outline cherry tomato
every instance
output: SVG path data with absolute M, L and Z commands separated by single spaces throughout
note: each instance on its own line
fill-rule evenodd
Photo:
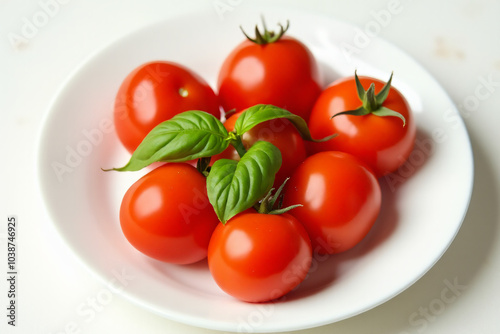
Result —
M 298 131 L 291 122 L 286 119 L 281 118 L 264 122 L 260 124 L 243 134 L 242 138 L 243 144 L 247 150 L 256 142 L 262 140 L 268 141 L 274 145 L 280 150 L 282 157 L 282 164 L 275 177 L 274 188 L 279 188 L 286 178 L 290 177 L 295 169 L 307 156 L 306 149 L 304 141 Z M 239 160 L 239 156 L 234 147 L 230 146 L 220 154 L 213 157 L 212 162 L 222 158 L 235 160 Z M 229 131 L 233 131 L 236 121 L 243 111 L 230 116 L 224 124 L 225 128 Z
M 207 197 L 205 177 L 192 166 L 184 163 L 169 163 L 155 169 L 141 178 L 130 187 L 124 196 L 120 210 L 120 221 L 122 230 L 126 238 L 136 249 L 149 256 L 158 260 L 171 263 L 184 264 L 194 263 L 206 257 L 209 241 L 212 233 L 219 221 Z
M 202 110 L 220 118 L 220 109 L 217 96 L 209 85 L 199 76 L 190 70 L 176 63 L 161 61 L 154 61 L 139 66 L 127 76 L 120 87 L 115 100 L 114 117 L 115 127 L 119 138 L 127 150 L 132 153 L 152 129 L 160 123 L 171 118 L 179 113 L 190 110 Z
M 337 132 L 337 137 L 322 143 L 311 143 L 308 147 L 312 153 L 323 151 L 342 151 L 350 153 L 358 157 L 370 166 L 378 178 L 394 171 L 406 161 L 413 148 L 416 132 L 416 126 L 413 115 L 408 104 L 402 94 L 391 86 L 389 93 L 382 106 L 400 113 L 405 119 L 405 126 L 400 118 L 393 116 L 378 116 L 372 113 L 360 116 L 350 115 L 343 115 L 333 116 L 344 111 L 357 109 L 362 103 L 358 97 L 356 86 L 355 77 L 348 77 L 337 81 L 323 91 L 314 106 L 308 124 L 311 133 L 314 138 L 322 138 Z M 373 83 L 376 91 L 380 91 L 384 85 L 382 81 L 368 77 L 358 77 L 362 85 L 366 90 Z
M 309 234 L 314 252 L 322 254 L 331 254 L 345 251 L 353 247 L 361 241 L 369 231 L 377 218 L 381 207 L 381 190 L 376 178 L 366 165 L 348 153 L 331 151 L 318 153 L 307 158 L 296 170 L 286 185 L 283 203 L 284 207 L 296 204 L 304 205 L 288 212 L 302 222 Z
M 224 225 L 220 223 L 215 230 L 211 239 L 208 252 L 208 262 L 210 271 L 214 279 L 221 289 L 230 295 L 241 300 L 249 302 L 262 302 L 271 300 L 281 297 L 293 289 L 304 280 L 312 262 L 312 252 L 309 238 L 303 226 L 292 216 L 288 214 L 277 215 L 253 213 L 246 211 L 234 217 Z
M 227 111 L 233 109 L 239 111 L 257 104 L 271 104 L 285 109 L 307 120 L 312 107 L 321 90 L 318 77 L 319 76 L 316 62 L 312 54 L 306 46 L 295 38 L 281 35 L 276 41 L 259 43 L 250 40 L 246 40 L 237 46 L 228 56 L 221 67 L 218 79 L 219 96 L 222 107 Z

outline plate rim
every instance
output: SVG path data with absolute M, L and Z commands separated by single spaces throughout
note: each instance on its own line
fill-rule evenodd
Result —
M 47 126 L 55 115 L 53 111 L 61 97 L 65 94 L 67 88 L 87 66 L 98 58 L 104 52 L 127 40 L 133 35 L 139 35 L 158 26 L 164 25 L 166 22 L 186 16 L 198 15 L 204 9 L 198 9 L 151 23 L 129 33 L 123 35 L 91 53 L 71 71 L 58 88 L 45 111 L 37 135 L 37 145 L 35 151 L 36 175 L 38 194 L 42 200 L 44 210 L 52 227 L 69 251 L 90 273 L 107 286 L 110 284 L 101 273 L 96 272 L 94 267 L 84 259 L 80 257 L 78 252 L 64 236 L 47 205 L 47 201 L 44 191 L 43 179 L 44 171 L 40 166 L 43 153 L 42 149 Z M 435 84 L 441 88 L 441 92 L 454 108 L 455 113 L 459 116 L 460 124 L 466 137 L 468 146 L 467 151 L 470 165 L 467 170 L 470 170 L 466 203 L 462 210 L 461 218 L 456 229 L 444 249 L 429 267 L 412 281 L 409 282 L 401 289 L 358 312 L 333 321 L 337 322 L 358 315 L 376 307 L 392 299 L 410 287 L 427 273 L 443 256 L 455 239 L 460 230 L 469 208 L 474 186 L 474 156 L 471 141 L 464 121 L 455 105 L 448 94 L 434 77 L 410 55 L 396 45 L 388 42 L 384 39 L 377 37 L 377 41 L 385 47 L 389 47 L 402 54 L 429 77 Z M 168 316 L 132 294 L 125 291 L 118 294 L 149 311 L 172 320 L 198 327 L 219 330 L 235 330 L 234 324 L 222 324 L 216 321 L 213 323 L 207 319 L 200 321 L 199 317 L 177 314 L 176 318 Z M 266 331 L 270 329 L 276 331 L 297 330 L 315 327 L 332 323 L 329 318 L 306 324 L 303 321 L 302 326 L 292 326 L 284 328 L 274 328 L 269 325 L 261 330 Z M 357 26 L 334 17 L 327 16 L 320 13 L 308 11 L 305 15 L 319 17 L 324 20 L 331 20 L 355 28 Z M 278 6 L 269 6 L 272 10 L 284 7 Z M 290 10 L 296 12 L 295 7 Z M 261 332 L 260 328 L 255 332 Z

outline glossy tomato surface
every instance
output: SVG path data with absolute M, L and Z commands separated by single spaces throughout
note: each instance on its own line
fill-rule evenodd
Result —
M 366 165 L 353 156 L 343 152 L 328 151 L 318 153 L 307 158 L 297 169 L 287 184 L 285 189 L 283 205 L 288 206 L 296 204 L 303 204 L 289 212 L 303 223 L 309 234 L 314 252 L 325 254 L 339 253 L 350 249 L 360 242 L 370 230 L 377 218 L 381 207 L 381 190 L 376 178 Z
M 395 171 L 407 160 L 413 148 L 416 134 L 416 126 L 414 117 L 407 102 L 401 93 L 392 86 L 383 106 L 398 112 L 407 120 L 405 126 L 400 118 L 392 116 L 381 117 L 371 114 L 360 116 L 342 115 L 332 118 L 332 116 L 344 111 L 356 109 L 362 104 L 358 97 L 354 77 L 349 77 L 335 82 L 322 92 L 315 104 L 308 123 L 313 138 L 322 138 L 337 132 L 338 136 L 328 141 L 321 143 L 311 143 L 308 147 L 312 153 L 323 151 L 341 151 L 350 153 L 358 157 L 370 166 L 378 178 L 379 177 Z M 376 79 L 360 76 L 359 79 L 365 90 L 374 82 L 376 92 L 379 92 L 385 83 Z
M 262 140 L 270 142 L 280 150 L 282 157 L 282 164 L 275 177 L 274 187 L 277 189 L 284 182 L 286 178 L 290 177 L 295 169 L 307 156 L 305 143 L 300 134 L 290 121 L 280 118 L 281 119 L 270 120 L 259 124 L 250 130 L 243 134 L 242 138 L 243 144 L 247 150 L 256 142 Z M 239 160 L 239 156 L 234 147 L 230 146 L 220 154 L 213 157 L 212 162 L 222 158 L 235 160 Z M 236 121 L 243 111 L 232 115 L 228 118 L 224 124 L 225 128 L 229 131 L 233 131 Z
M 239 111 L 257 104 L 271 104 L 285 109 L 307 120 L 312 107 L 321 90 L 319 82 L 317 64 L 312 54 L 304 44 L 291 37 L 283 36 L 278 41 L 262 45 L 246 40 L 236 47 L 225 60 L 220 70 L 218 80 L 218 92 L 221 104 L 226 111 L 234 109 Z
M 225 224 L 219 224 L 215 230 L 209 245 L 208 262 L 211 274 L 219 287 L 231 296 L 247 302 L 262 302 L 279 298 L 289 292 L 302 282 L 306 276 L 312 261 L 312 252 L 309 238 L 303 226 L 294 217 L 287 214 L 277 215 L 251 213 L 247 211 L 234 217 Z
M 129 242 L 137 249 L 148 256 L 164 262 L 183 264 L 193 263 L 206 258 L 209 241 L 212 233 L 219 221 L 207 198 L 205 177 L 192 166 L 184 163 L 168 163 L 153 170 L 134 183 L 125 194 L 120 209 L 120 220 L 122 231 Z
M 176 63 L 161 61 L 156 61 L 144 64 L 138 67 L 127 76 L 120 87 L 115 100 L 114 117 L 115 127 L 120 140 L 129 152 L 133 152 L 151 130 L 160 123 L 182 112 L 190 110 L 202 110 L 220 118 L 220 110 L 217 96 L 209 85 L 199 76 L 189 69 Z

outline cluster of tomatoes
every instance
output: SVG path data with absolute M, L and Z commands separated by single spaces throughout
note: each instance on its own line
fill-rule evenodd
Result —
M 129 74 L 120 87 L 115 104 L 115 127 L 121 142 L 133 154 L 130 163 L 120 170 L 136 170 L 155 161 L 166 162 L 148 173 L 132 185 L 124 196 L 120 210 L 120 222 L 124 235 L 133 246 L 146 255 L 167 263 L 188 264 L 208 258 L 208 267 L 216 283 L 229 294 L 243 301 L 262 302 L 279 298 L 298 286 L 306 277 L 314 254 L 335 254 L 349 250 L 361 241 L 371 229 L 380 211 L 382 196 L 378 178 L 394 171 L 407 159 L 412 150 L 416 131 L 413 116 L 403 96 L 391 86 L 391 79 L 386 83 L 374 78 L 353 76 L 337 80 L 324 89 L 318 81 L 318 68 L 314 56 L 302 42 L 285 34 L 287 27 L 280 26 L 280 32 L 256 29 L 255 39 L 248 37 L 229 54 L 220 69 L 216 93 L 201 77 L 179 64 L 163 61 L 145 63 Z M 222 110 L 226 113 L 226 122 L 218 124 Z M 262 141 L 272 144 L 270 150 Z

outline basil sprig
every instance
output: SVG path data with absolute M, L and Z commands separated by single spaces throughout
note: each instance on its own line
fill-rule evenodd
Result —
M 119 168 L 107 169 L 118 171 L 137 171 L 155 162 L 182 162 L 209 157 L 222 153 L 230 144 L 236 148 L 241 157 L 239 161 L 221 159 L 215 162 L 211 168 L 207 178 L 207 192 L 209 199 L 220 221 L 224 223 L 237 214 L 253 206 L 269 192 L 274 182 L 275 176 L 281 165 L 282 161 L 281 154 L 278 148 L 266 141 L 259 141 L 247 150 L 243 145 L 241 138 L 243 134 L 262 122 L 280 118 L 286 118 L 296 127 L 304 139 L 314 141 L 322 141 L 331 139 L 334 135 L 318 140 L 312 138 L 306 123 L 302 118 L 283 109 L 270 105 L 257 105 L 249 108 L 241 114 L 235 124 L 235 130 L 231 132 L 227 131 L 219 119 L 206 112 L 194 110 L 181 113 L 155 127 L 144 139 L 134 152 L 126 165 Z

